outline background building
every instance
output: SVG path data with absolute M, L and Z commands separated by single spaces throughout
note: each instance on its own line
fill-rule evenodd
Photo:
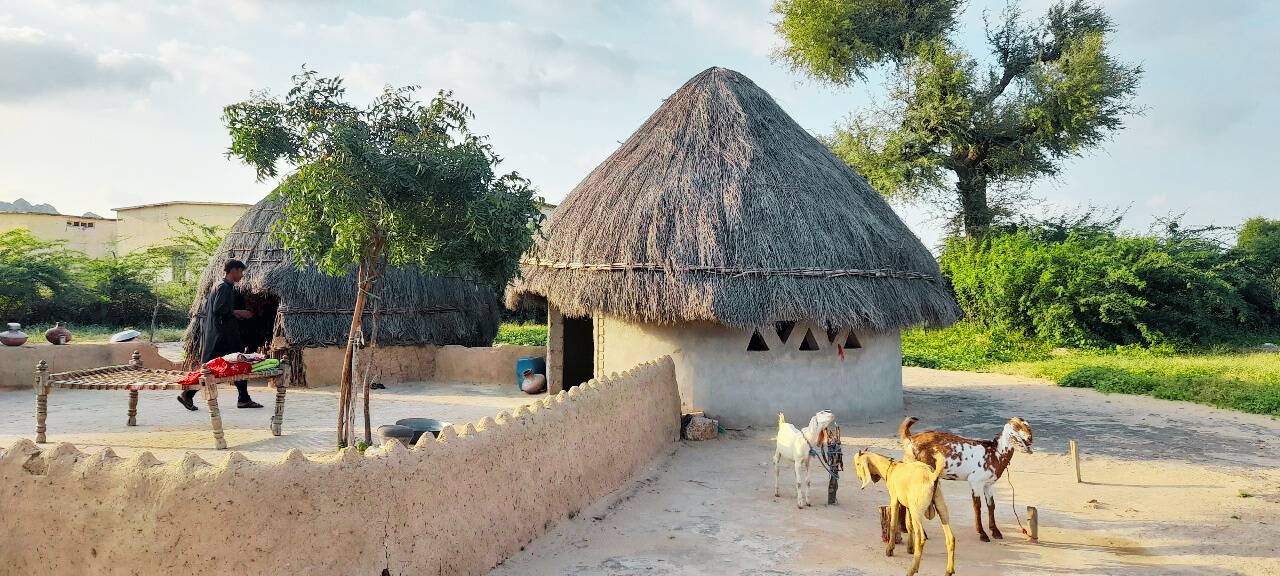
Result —
M 0 211 L 0 234 L 19 228 L 28 229 L 36 237 L 42 240 L 60 240 L 66 243 L 67 248 L 81 252 L 91 257 L 100 258 L 112 252 L 116 241 L 116 219 L 93 216 L 74 216 L 55 213 L 16 211 Z
M 114 208 L 117 218 L 106 218 L 90 213 L 80 216 L 62 214 L 48 204 L 32 204 L 21 198 L 11 203 L 0 201 L 0 233 L 24 227 L 40 240 L 65 242 L 66 248 L 83 253 L 92 258 L 100 258 L 113 254 L 123 255 L 172 244 L 176 232 L 184 219 L 206 226 L 218 226 L 227 231 L 250 208 L 249 204 L 213 202 L 175 201 Z M 176 258 L 165 274 L 169 279 L 182 278 L 190 268 L 197 273 L 205 263 L 197 263 L 194 268 Z

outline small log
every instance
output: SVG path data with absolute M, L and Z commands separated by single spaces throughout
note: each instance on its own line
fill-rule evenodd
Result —
M 1078 445 L 1076 440 L 1069 440 L 1069 447 L 1070 455 L 1074 464 L 1076 483 L 1082 483 L 1081 477 L 1079 456 Z
M 1034 542 L 1038 541 L 1038 511 L 1036 507 L 1032 506 L 1026 506 L 1027 513 L 1030 539 Z

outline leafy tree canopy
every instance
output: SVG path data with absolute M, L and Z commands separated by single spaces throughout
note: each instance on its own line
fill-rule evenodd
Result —
M 383 259 L 391 265 L 415 265 L 435 273 L 461 273 L 500 287 L 516 273 L 519 256 L 531 245 L 531 234 L 542 219 L 530 183 L 516 173 L 494 174 L 499 159 L 484 138 L 469 131 L 470 109 L 443 90 L 426 105 L 414 100 L 415 87 L 388 88 L 365 109 L 347 103 L 341 77 L 325 78 L 306 68 L 293 78 L 294 86 L 282 100 L 264 92 L 225 108 L 224 119 L 233 140 L 228 154 L 253 166 L 260 180 L 278 176 L 281 163 L 294 167 L 276 191 L 285 197 L 285 217 L 276 233 L 286 247 L 334 275 L 344 274 L 361 262 L 372 264 Z
M 987 21 L 986 36 L 992 59 L 983 64 L 959 47 L 952 37 L 961 0 L 777 0 L 773 10 L 782 17 L 775 27 L 786 43 L 776 55 L 791 68 L 819 80 L 845 86 L 863 78 L 868 70 L 888 64 L 891 70 L 885 104 L 855 114 L 826 141 L 835 153 L 858 170 L 883 194 L 890 197 L 938 202 L 956 215 L 955 224 L 969 235 L 980 235 L 1008 212 L 1019 187 L 1036 179 L 1057 174 L 1063 160 L 1100 145 L 1131 114 L 1138 112 L 1133 101 L 1142 69 L 1119 61 L 1108 51 L 1107 38 L 1114 26 L 1102 8 L 1081 0 L 1058 1 L 1039 22 L 1027 23 L 1014 2 L 995 22 Z

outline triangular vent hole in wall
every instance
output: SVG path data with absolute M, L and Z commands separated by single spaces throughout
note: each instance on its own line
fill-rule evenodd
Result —
M 820 348 L 811 329 L 806 329 L 804 337 L 800 345 L 799 350 L 804 351 L 818 351 Z
M 749 351 L 768 351 L 769 349 L 768 345 L 757 329 L 752 334 L 747 349 Z
M 850 330 L 847 337 L 843 347 L 845 349 L 858 349 L 862 347 L 860 342 L 853 331 L 854 330 Z
M 775 321 L 774 325 L 780 341 L 784 343 L 788 342 L 793 331 L 796 325 L 796 321 Z

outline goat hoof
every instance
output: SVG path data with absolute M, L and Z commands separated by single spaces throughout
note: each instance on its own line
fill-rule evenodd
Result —
M 894 554 L 894 550 L 892 548 L 888 548 L 887 550 L 886 548 L 885 555 L 891 558 Z
M 1003 539 L 1002 533 L 998 531 L 994 531 L 991 533 L 991 537 L 997 539 Z
M 985 534 L 979 534 L 979 537 L 981 541 L 986 542 L 990 542 L 990 538 Z

